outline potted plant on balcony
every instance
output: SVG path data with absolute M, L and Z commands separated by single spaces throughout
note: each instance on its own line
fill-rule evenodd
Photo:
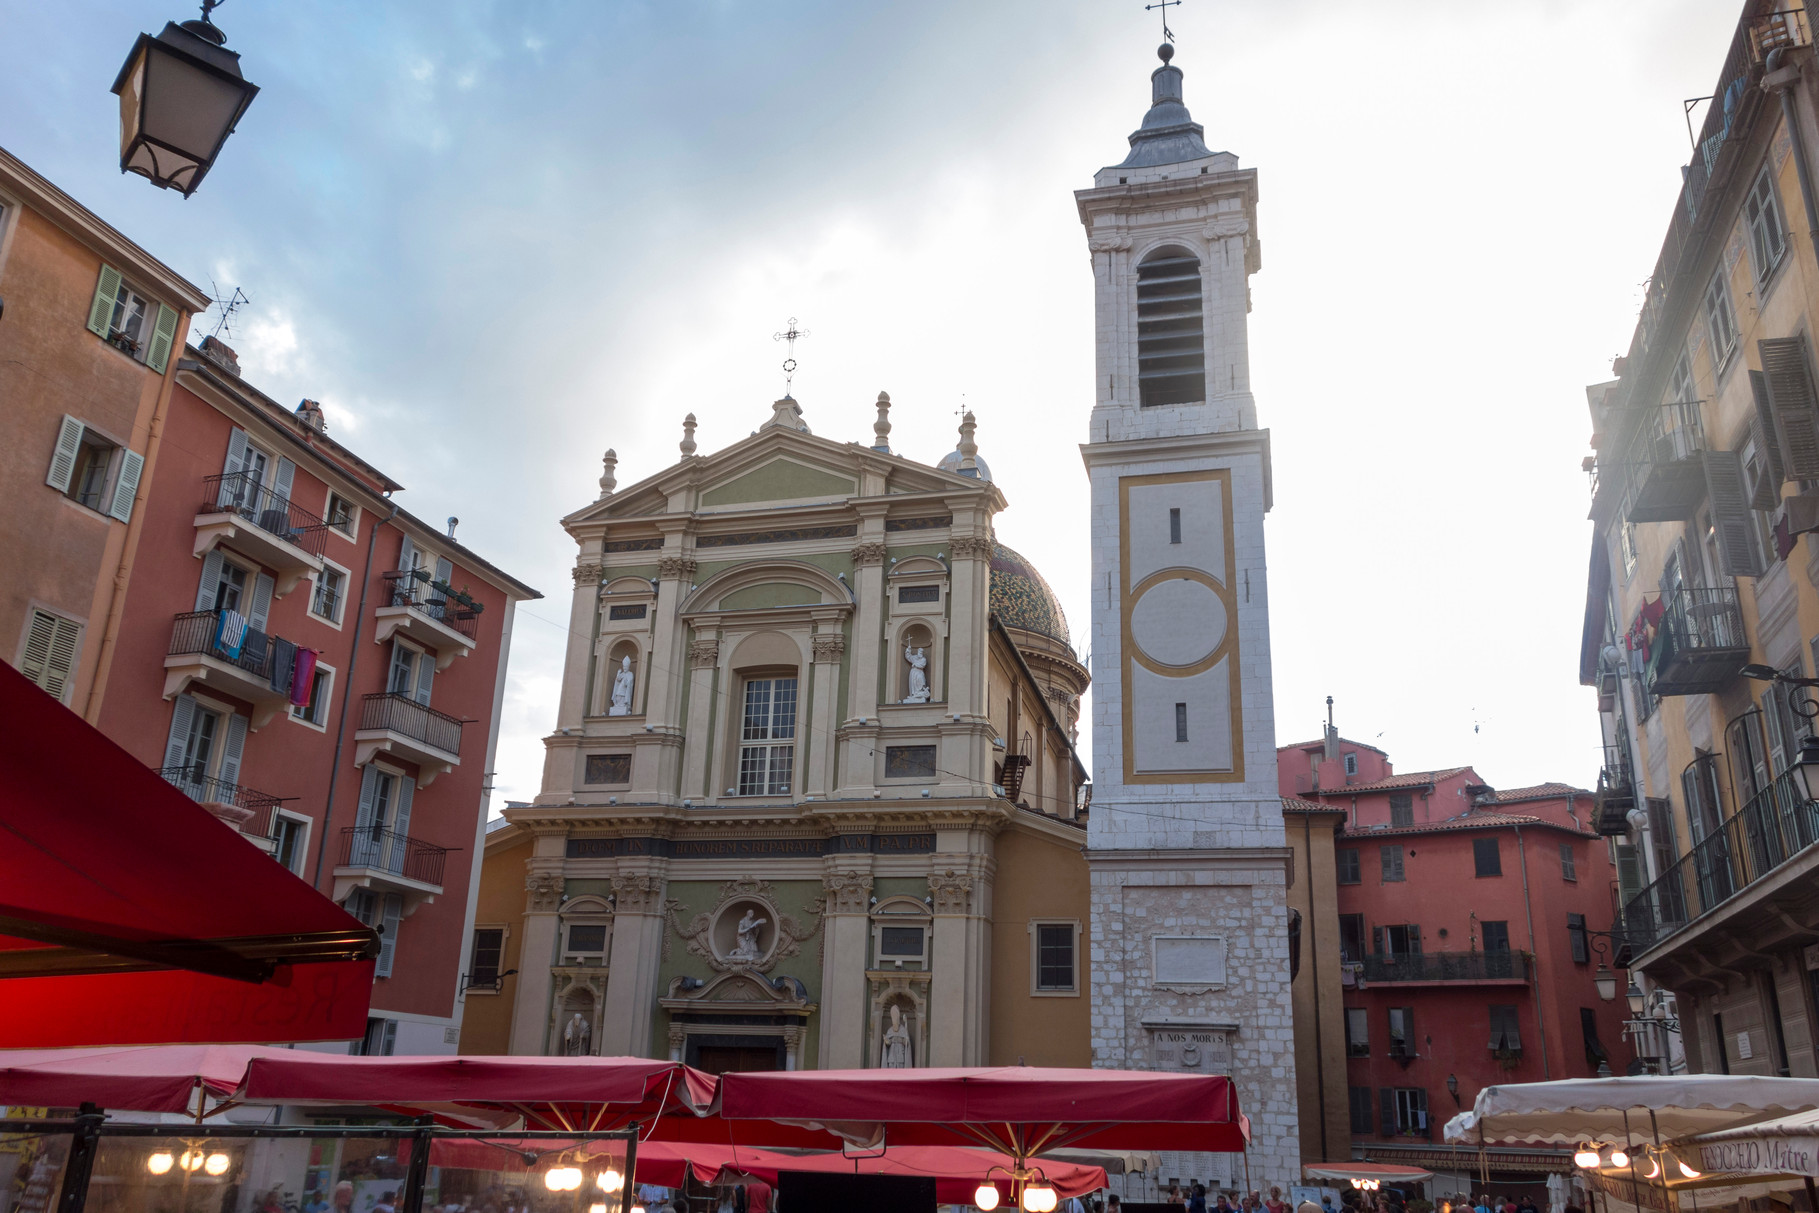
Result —
M 1493 1058 L 1504 1071 L 1511 1071 L 1519 1065 L 1522 1056 L 1521 1049 L 1502 1046 L 1493 1050 Z

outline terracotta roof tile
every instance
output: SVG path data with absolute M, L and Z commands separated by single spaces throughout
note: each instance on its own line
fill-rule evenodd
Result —
M 1418 835 L 1476 829 L 1522 826 L 1536 826 L 1560 831 L 1583 837 L 1598 837 L 1593 831 L 1552 821 L 1530 814 L 1479 811 L 1467 813 L 1441 821 L 1401 827 L 1364 827 L 1347 829 L 1344 833 L 1347 838 Z
M 1322 813 L 1345 812 L 1344 806 L 1311 801 L 1304 798 L 1285 796 L 1280 798 L 1285 812 Z
M 1324 746 L 1324 738 L 1318 738 L 1314 740 L 1294 743 L 1284 743 L 1277 746 L 1278 750 L 1295 749 L 1305 750 L 1311 748 Z M 1340 743 L 1387 756 L 1387 752 L 1370 744 L 1356 741 L 1343 736 L 1339 738 Z
M 1427 786 L 1469 771 L 1469 767 L 1462 766 L 1443 770 L 1418 772 L 1396 775 L 1368 783 L 1347 785 L 1330 789 L 1320 789 L 1317 794 L 1327 796 L 1347 796 L 1363 792 L 1397 790 L 1405 788 Z
M 1523 801 L 1592 796 L 1591 792 L 1558 782 L 1550 782 L 1528 787 L 1497 791 L 1496 801 L 1500 803 L 1511 803 Z

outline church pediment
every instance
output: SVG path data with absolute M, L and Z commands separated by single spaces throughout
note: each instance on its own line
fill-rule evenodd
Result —
M 838 499 L 858 493 L 858 479 L 798 459 L 779 457 L 705 488 L 701 495 L 701 504 L 707 508 L 789 501 Z

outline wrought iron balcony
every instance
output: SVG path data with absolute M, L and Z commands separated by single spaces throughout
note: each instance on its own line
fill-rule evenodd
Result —
M 375 873 L 392 875 L 427 885 L 441 887 L 448 848 L 428 843 L 391 830 L 353 825 L 342 830 L 342 844 L 339 865 L 341 869 L 365 869 Z
M 264 484 L 260 478 L 242 472 L 205 477 L 204 498 L 198 509 L 198 517 L 231 514 L 251 523 L 266 534 L 318 558 L 324 554 L 328 527 L 325 521 Z
M 1627 520 L 1633 523 L 1691 520 L 1707 490 L 1703 460 L 1705 445 L 1699 402 L 1670 403 L 1648 412 L 1627 451 L 1628 506 Z
M 1626 939 L 1637 954 L 1650 949 L 1764 879 L 1819 840 L 1819 802 L 1807 801 L 1797 778 L 1790 771 L 1778 777 L 1623 906 L 1620 924 Z
M 237 654 L 217 643 L 221 630 L 221 612 L 216 610 L 181 613 L 175 616 L 172 635 L 167 652 L 168 657 L 203 656 L 230 666 L 253 677 L 270 679 L 272 648 L 268 634 L 249 625 L 245 628 L 245 637 Z
M 1529 975 L 1528 954 L 1516 951 L 1479 951 L 1408 954 L 1368 954 L 1363 959 L 1363 977 L 1368 984 L 1442 983 L 1526 981 Z
M 267 845 L 273 840 L 278 808 L 286 799 L 208 775 L 200 765 L 163 767 L 159 771 L 160 776 L 200 804 L 227 807 L 237 810 L 230 822 L 243 834 Z
M 1668 597 L 1649 661 L 1651 672 L 1650 691 L 1657 696 L 1716 693 L 1735 677 L 1749 659 L 1749 643 L 1735 589 L 1692 588 L 1679 590 Z
M 381 643 L 401 633 L 434 653 L 438 672 L 446 670 L 456 657 L 468 655 L 475 648 L 480 604 L 443 582 L 433 580 L 426 571 L 384 573 L 385 591 L 375 612 L 375 639 Z
M 393 607 L 405 607 L 458 633 L 471 641 L 476 638 L 479 609 L 465 605 L 433 586 L 427 574 L 393 572 L 383 574 L 387 590 L 387 604 Z
M 405 694 L 381 693 L 364 696 L 360 723 L 356 735 L 356 765 L 363 765 L 381 750 L 418 765 L 417 785 L 423 787 L 458 765 L 463 720 L 431 709 Z
M 1615 837 L 1627 836 L 1629 830 L 1627 814 L 1638 805 L 1634 781 L 1625 749 L 1622 745 L 1604 746 L 1604 758 L 1596 791 L 1594 827 L 1600 835 Z

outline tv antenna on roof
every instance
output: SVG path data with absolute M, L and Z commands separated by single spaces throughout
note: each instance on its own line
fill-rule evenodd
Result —
M 1166 9 L 1172 6 L 1179 7 L 1184 0 L 1157 0 L 1159 2 L 1145 5 L 1145 11 L 1161 10 L 1162 26 L 1164 40 L 1170 44 L 1174 42 L 1175 36 L 1167 23 Z
M 227 297 L 222 297 L 217 286 L 211 278 L 211 287 L 213 291 L 213 306 L 221 307 L 221 316 L 210 336 L 220 337 L 223 333 L 232 336 L 232 316 L 239 308 L 250 304 L 250 300 L 237 285 Z

